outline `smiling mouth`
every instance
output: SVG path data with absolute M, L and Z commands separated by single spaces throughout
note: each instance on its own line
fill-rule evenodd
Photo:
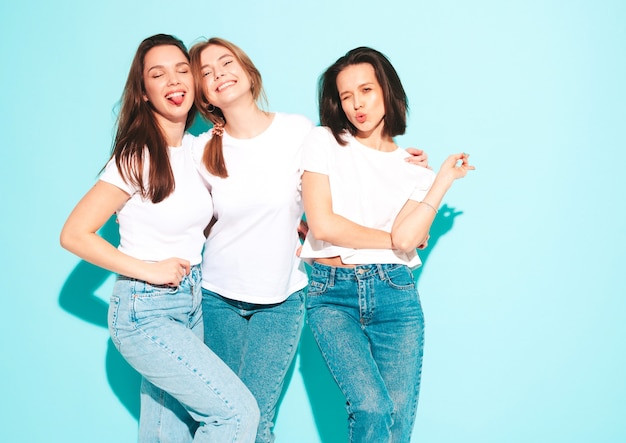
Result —
M 179 91 L 178 92 L 174 92 L 167 95 L 166 98 L 168 100 L 177 106 L 183 103 L 185 96 L 185 92 Z
M 216 92 L 220 92 L 225 89 L 235 84 L 237 82 L 233 81 L 229 81 L 220 85 L 216 88 Z

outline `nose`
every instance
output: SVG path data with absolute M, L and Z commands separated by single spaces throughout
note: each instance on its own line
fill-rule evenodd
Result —
M 168 80 L 168 84 L 171 85 L 176 85 L 180 83 L 180 81 L 177 73 L 173 73 L 169 76 Z
M 353 106 L 355 110 L 357 110 L 363 107 L 363 105 L 359 98 L 358 97 L 354 97 L 353 102 Z

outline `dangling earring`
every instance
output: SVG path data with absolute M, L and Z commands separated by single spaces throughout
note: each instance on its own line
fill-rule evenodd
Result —
M 207 112 L 212 113 L 215 111 L 215 107 L 214 105 L 209 103 L 207 106 Z

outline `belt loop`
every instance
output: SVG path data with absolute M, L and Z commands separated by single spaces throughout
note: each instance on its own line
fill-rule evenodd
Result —
M 334 286 L 335 275 L 336 271 L 336 267 L 332 266 L 331 265 L 328 280 L 329 286 L 332 287 Z
M 199 264 L 191 266 L 190 271 L 188 275 L 188 277 L 192 283 L 197 283 L 200 279 L 199 280 L 201 269 Z
M 383 268 L 383 265 L 381 264 L 376 264 L 379 276 L 382 281 L 386 280 L 386 274 Z

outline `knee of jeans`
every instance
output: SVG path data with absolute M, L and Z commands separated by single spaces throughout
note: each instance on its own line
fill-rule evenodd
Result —
M 394 403 L 387 397 L 382 397 L 379 395 L 369 395 L 358 401 L 352 401 L 348 400 L 348 410 L 349 414 L 357 416 L 366 417 L 372 420 L 380 420 L 384 421 L 391 420 L 394 414 Z
M 393 408 L 384 407 L 374 408 L 367 407 L 362 409 L 355 409 L 349 413 L 349 419 L 352 423 L 351 428 L 359 429 L 358 433 L 363 436 L 363 441 L 381 441 L 383 435 L 389 437 L 394 421 L 394 417 Z
M 236 398 L 224 403 L 221 409 L 216 409 L 214 402 L 207 403 L 205 409 L 195 411 L 202 417 L 212 417 L 223 423 L 235 424 L 248 432 L 252 432 L 256 433 L 260 418 L 260 412 L 256 400 L 253 395 L 246 390 L 240 393 L 241 395 Z

